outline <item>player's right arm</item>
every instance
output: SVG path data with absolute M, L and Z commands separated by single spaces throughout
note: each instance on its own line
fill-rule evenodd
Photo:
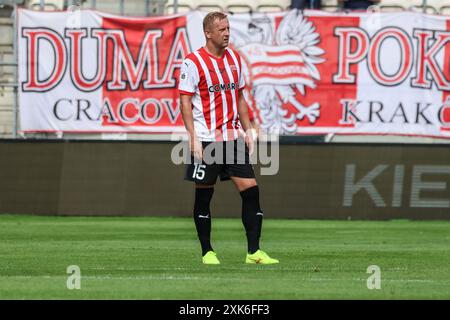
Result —
M 197 91 L 199 80 L 199 76 L 194 63 L 189 59 L 185 59 L 180 70 L 179 89 L 181 104 L 181 112 L 185 127 L 188 133 L 191 154 L 197 159 L 201 160 L 203 151 L 201 143 L 196 136 L 192 108 L 192 98 Z
M 184 94 L 180 94 L 181 104 L 181 112 L 185 127 L 188 133 L 191 153 L 195 158 L 201 160 L 202 158 L 202 146 L 195 133 L 192 109 L 192 96 Z

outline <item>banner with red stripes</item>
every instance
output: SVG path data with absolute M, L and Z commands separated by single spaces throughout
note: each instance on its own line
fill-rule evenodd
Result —
M 449 138 L 450 134 L 450 17 L 410 12 L 390 13 L 331 13 L 294 10 L 276 13 L 233 14 L 229 16 L 232 48 L 239 52 L 242 58 L 242 70 L 246 83 L 244 94 L 255 120 L 264 131 L 286 135 L 305 134 L 411 135 Z M 201 21 L 206 13 L 192 12 L 188 14 L 141 18 L 121 17 L 90 10 L 70 12 L 42 12 L 20 9 L 18 15 L 20 128 L 22 132 L 135 133 L 163 133 L 184 132 L 177 86 L 181 64 L 185 56 L 205 44 Z

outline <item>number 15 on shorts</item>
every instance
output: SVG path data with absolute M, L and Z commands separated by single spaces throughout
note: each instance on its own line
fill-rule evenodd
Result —
M 205 176 L 205 172 L 206 166 L 205 164 L 194 163 L 194 169 L 192 177 L 193 178 L 200 180 L 203 180 Z

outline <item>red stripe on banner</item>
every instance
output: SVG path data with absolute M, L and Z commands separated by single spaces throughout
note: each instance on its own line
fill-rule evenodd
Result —
M 281 51 L 277 52 L 273 51 L 268 51 L 266 52 L 267 56 L 272 57 L 277 57 L 289 55 L 295 55 L 299 56 L 300 54 L 300 50 L 284 50 L 286 51 Z
M 442 119 L 440 120 L 444 123 L 448 123 L 449 126 L 441 126 L 441 130 L 450 131 L 450 91 L 443 91 L 443 109 L 441 115 Z M 443 69 L 444 75 L 447 81 L 450 81 L 450 43 L 447 43 L 445 47 L 444 54 L 444 60 Z M 450 21 L 449 19 L 446 23 L 446 30 L 450 32 Z

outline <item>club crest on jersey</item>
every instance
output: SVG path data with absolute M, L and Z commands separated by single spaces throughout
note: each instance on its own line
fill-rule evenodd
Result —
M 215 92 L 224 91 L 235 90 L 238 88 L 238 84 L 236 83 L 227 83 L 225 84 L 219 84 L 213 85 L 208 87 L 209 92 Z

